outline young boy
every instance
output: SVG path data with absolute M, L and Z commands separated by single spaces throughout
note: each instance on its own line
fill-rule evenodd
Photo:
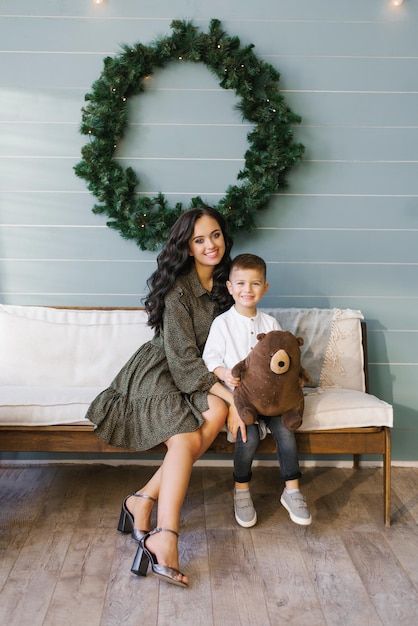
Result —
M 203 354 L 203 358 L 209 370 L 232 390 L 240 383 L 239 379 L 232 377 L 231 370 L 234 365 L 245 358 L 257 342 L 257 334 L 281 329 L 275 318 L 257 310 L 257 305 L 268 290 L 269 285 L 266 281 L 266 265 L 263 259 L 253 254 L 241 254 L 232 261 L 227 286 L 235 304 L 229 310 L 215 318 L 212 324 Z M 277 449 L 277 455 L 285 487 L 281 496 L 281 502 L 288 512 L 293 522 L 303 525 L 309 525 L 312 519 L 306 504 L 305 497 L 299 492 L 299 479 L 301 475 L 294 432 L 289 431 L 283 426 L 280 415 L 272 417 L 261 416 L 260 424 L 246 426 L 241 422 L 227 425 L 236 443 L 234 457 L 234 508 L 236 521 L 243 527 L 251 527 L 256 524 L 257 516 L 250 493 L 249 486 L 252 475 L 252 463 L 260 438 L 260 426 L 267 425 L 274 437 Z

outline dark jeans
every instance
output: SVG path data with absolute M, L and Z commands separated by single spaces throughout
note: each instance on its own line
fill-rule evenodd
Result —
M 301 474 L 299 466 L 295 434 L 283 426 L 280 414 L 279 416 L 262 418 L 270 430 L 275 441 L 277 449 L 277 456 L 280 467 L 282 479 L 285 481 L 301 478 Z M 238 431 L 234 454 L 234 471 L 233 475 L 236 482 L 242 483 L 249 482 L 252 476 L 252 464 L 259 442 L 259 432 L 258 427 L 255 423 L 254 425 L 247 426 L 247 441 L 245 444 L 242 440 L 240 431 Z

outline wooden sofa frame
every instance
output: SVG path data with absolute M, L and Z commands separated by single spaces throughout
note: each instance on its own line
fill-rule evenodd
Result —
M 360 455 L 381 454 L 383 459 L 383 488 L 384 522 L 386 526 L 390 526 L 391 520 L 391 448 L 390 427 L 364 427 L 317 431 L 306 431 L 296 432 L 298 450 L 300 454 L 317 455 L 353 455 L 353 467 L 359 469 Z M 93 433 L 93 425 L 87 424 L 43 426 L 0 426 L 0 452 L 83 453 L 115 454 L 122 450 L 107 444 Z M 224 454 L 232 454 L 235 445 L 228 442 L 225 433 L 221 432 L 210 447 L 207 453 Z M 366 391 L 369 392 L 367 337 L 366 323 L 361 321 L 362 341 L 364 356 L 364 367 Z M 258 454 L 274 454 L 276 449 L 273 438 L 269 435 L 259 445 Z M 165 449 L 164 443 L 146 452 L 151 453 L 164 453 Z M 99 307 L 103 310 L 111 310 L 112 307 Z M 76 307 L 81 309 L 98 308 L 98 307 Z M 124 453 L 133 452 L 124 449 Z

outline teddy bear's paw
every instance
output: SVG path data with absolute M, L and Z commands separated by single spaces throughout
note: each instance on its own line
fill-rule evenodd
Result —
M 288 413 L 284 413 L 282 416 L 282 422 L 283 424 L 288 430 L 292 431 L 296 430 L 301 426 L 302 422 L 302 418 L 298 413 L 294 412 L 290 412 Z
M 246 407 L 240 411 L 240 416 L 245 425 L 250 425 L 254 424 L 255 421 L 257 421 L 258 415 L 255 411 L 250 408 Z

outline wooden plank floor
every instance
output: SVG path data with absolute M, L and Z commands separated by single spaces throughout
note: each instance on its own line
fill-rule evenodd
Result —
M 137 466 L 112 466 L 100 465 L 58 465 L 0 468 L 0 624 L 11 626 L 97 626 L 129 625 L 148 626 L 263 626 L 287 624 L 299 626 L 381 626 L 409 626 L 418 622 L 418 468 L 393 468 L 392 526 L 386 529 L 382 520 L 382 469 L 305 468 L 302 483 L 314 520 L 310 527 L 295 526 L 279 503 L 281 487 L 277 468 L 255 467 L 252 491 L 260 522 L 251 530 L 238 527 L 232 515 L 231 472 L 228 468 L 195 467 L 183 511 L 179 562 L 192 581 L 187 591 L 159 581 L 150 574 L 145 578 L 132 575 L 129 570 L 137 547 L 131 538 L 115 531 L 122 498 L 147 480 L 154 468 Z

